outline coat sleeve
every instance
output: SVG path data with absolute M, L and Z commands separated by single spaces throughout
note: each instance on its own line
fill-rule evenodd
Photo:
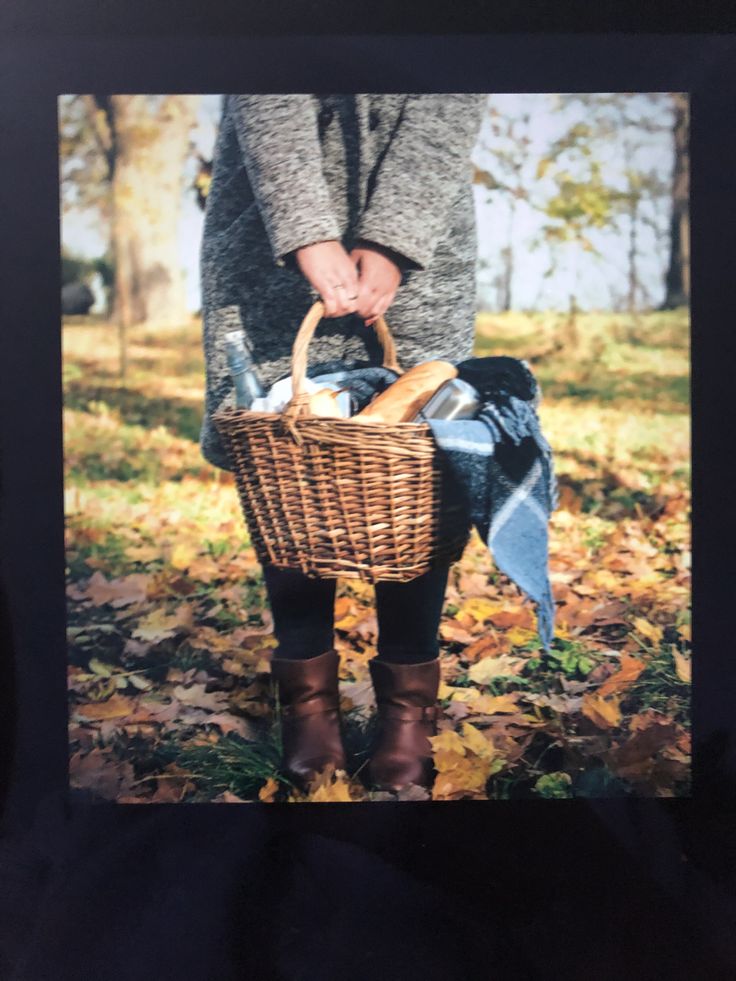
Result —
M 376 242 L 401 254 L 416 268 L 425 268 L 446 225 L 451 204 L 471 181 L 470 156 L 476 141 L 487 96 L 476 94 L 443 94 L 409 95 L 396 131 L 377 173 L 374 189 L 358 224 L 357 234 L 360 239 Z
M 322 152 L 319 138 L 316 105 L 310 94 L 278 95 L 249 95 L 230 95 L 230 109 L 238 142 L 251 186 L 264 223 L 276 264 L 283 266 L 287 254 L 300 247 L 320 241 L 340 238 L 340 230 L 333 212 L 328 189 L 322 169 Z

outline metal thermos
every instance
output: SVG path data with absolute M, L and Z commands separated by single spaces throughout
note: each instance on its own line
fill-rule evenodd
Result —
M 423 421 L 431 418 L 440 419 L 464 419 L 473 418 L 480 407 L 480 397 L 478 391 L 471 385 L 459 378 L 454 378 L 446 381 L 437 389 L 428 401 L 415 417 L 415 421 Z

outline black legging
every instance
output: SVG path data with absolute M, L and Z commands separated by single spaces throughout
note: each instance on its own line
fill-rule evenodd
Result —
M 450 566 L 440 566 L 408 582 L 381 581 L 375 584 L 376 610 L 378 632 L 377 655 L 383 659 L 397 663 L 418 663 L 436 658 L 439 654 L 438 633 Z M 312 579 L 295 570 L 282 570 L 268 565 L 262 568 L 274 622 L 274 631 L 278 644 L 273 656 L 288 658 L 310 658 L 319 655 L 334 645 L 334 606 L 337 580 L 333 579 Z

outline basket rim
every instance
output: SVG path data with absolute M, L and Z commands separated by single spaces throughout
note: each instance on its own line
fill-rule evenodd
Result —
M 356 423 L 355 416 L 347 417 L 336 417 L 312 415 L 298 417 L 296 421 L 299 426 L 313 423 L 346 425 L 344 424 L 357 425 L 362 429 L 387 428 L 399 428 L 431 430 L 429 423 L 425 421 L 414 421 L 388 422 L 367 418 L 364 422 Z M 245 407 L 223 407 L 213 412 L 213 419 L 218 418 L 226 419 L 232 417 L 249 417 L 276 421 L 284 418 L 284 413 L 280 411 L 274 411 L 252 410 Z

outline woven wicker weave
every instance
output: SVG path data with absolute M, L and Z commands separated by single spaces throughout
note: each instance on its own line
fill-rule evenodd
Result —
M 358 423 L 353 420 L 310 416 L 304 387 L 308 344 L 325 310 L 319 300 L 309 310 L 297 334 L 292 351 L 292 399 L 281 413 L 222 408 L 212 417 L 230 454 L 244 515 L 260 563 L 301 570 L 309 576 L 358 578 L 372 583 L 380 580 L 409 581 L 438 564 L 459 560 L 469 537 L 469 521 L 456 488 L 442 463 L 428 423 Z M 374 325 L 384 353 L 383 365 L 401 374 L 392 337 L 382 317 Z

